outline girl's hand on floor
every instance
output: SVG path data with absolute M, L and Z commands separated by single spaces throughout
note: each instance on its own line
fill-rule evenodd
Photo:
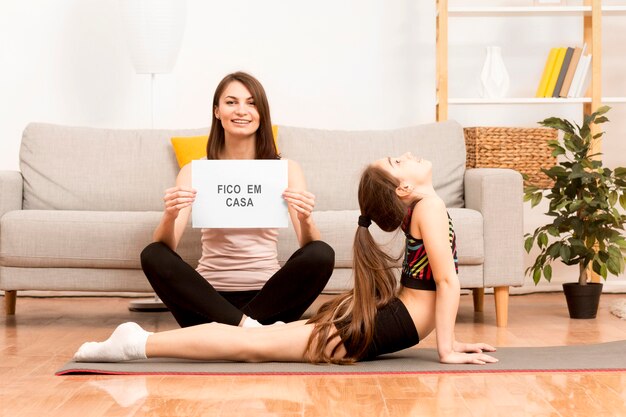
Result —
M 452 352 L 444 356 L 440 356 L 440 362 L 448 364 L 477 364 L 481 365 L 489 363 L 495 363 L 499 360 L 487 354 L 481 353 L 472 353 L 456 352 Z
M 472 353 L 493 352 L 497 350 L 493 346 L 483 343 L 464 343 L 455 341 L 453 347 L 454 352 L 468 353 Z

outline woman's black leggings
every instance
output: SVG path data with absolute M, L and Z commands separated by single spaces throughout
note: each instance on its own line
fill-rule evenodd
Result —
M 334 250 L 327 244 L 321 241 L 312 241 L 296 251 L 279 271 L 270 278 L 261 290 L 229 292 L 219 292 L 191 266 L 165 244 L 156 241 L 148 246 L 141 252 L 141 264 L 144 272 L 157 295 L 170 310 L 181 327 L 189 326 L 211 322 L 218 322 L 238 326 L 244 314 L 264 324 L 270 324 L 280 320 L 286 322 L 298 320 L 326 286 L 334 267 Z

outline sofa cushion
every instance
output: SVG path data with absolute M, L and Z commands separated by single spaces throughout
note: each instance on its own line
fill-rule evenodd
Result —
M 192 161 L 204 158 L 207 156 L 206 148 L 208 136 L 204 135 L 203 136 L 181 137 L 172 137 L 171 140 L 172 145 L 179 167 L 181 168 Z
M 112 269 L 90 268 L 62 268 L 58 267 L 46 268 L 0 267 L 1 282 L 3 289 L 26 290 L 67 291 L 72 291 L 125 292 L 155 292 L 141 270 L 135 269 Z
M 353 260 L 352 255 L 353 240 L 356 229 L 359 212 L 355 210 L 323 211 L 313 211 L 313 217 L 324 241 L 330 245 L 335 251 L 335 268 L 351 268 Z M 449 212 L 457 235 L 457 251 L 460 265 L 481 265 L 484 261 L 483 219 L 479 211 L 461 208 L 450 208 Z M 372 223 L 370 230 L 375 239 L 387 249 L 388 253 L 400 256 L 403 254 L 405 239 L 404 234 L 400 231 L 390 233 L 384 232 Z M 298 247 L 297 238 L 291 224 L 288 228 L 279 230 L 278 249 L 279 262 L 284 263 Z M 401 258 L 396 265 L 401 266 Z
M 430 160 L 436 168 L 433 173 L 433 185 L 448 207 L 464 207 L 464 179 L 466 155 L 463 129 L 457 122 L 448 121 L 392 130 L 378 131 L 339 131 L 310 129 L 281 126 L 278 135 L 278 144 L 283 156 L 297 161 L 302 167 L 308 183 L 309 190 L 316 195 L 317 210 L 358 210 L 357 192 L 360 175 L 365 165 L 385 156 L 396 156 L 410 150 L 414 155 Z
M 0 265 L 18 267 L 110 268 L 140 268 L 140 254 L 144 247 L 152 241 L 152 234 L 160 219 L 162 212 L 99 212 L 51 210 L 20 210 L 6 213 L 0 220 Z M 200 230 L 188 227 L 177 250 L 183 259 L 195 267 L 200 256 Z
M 170 138 L 174 136 L 187 136 L 208 135 L 208 129 L 165 130 L 123 130 L 60 126 L 51 124 L 31 123 L 24 130 L 20 152 L 20 167 L 24 180 L 24 208 L 50 210 L 141 211 L 162 210 L 163 191 L 174 184 L 178 169 L 175 156 L 170 144 Z

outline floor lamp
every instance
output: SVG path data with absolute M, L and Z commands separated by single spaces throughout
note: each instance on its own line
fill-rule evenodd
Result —
M 150 74 L 150 128 L 154 129 L 154 106 L 155 96 L 154 91 L 156 74 L 171 73 L 176 62 L 180 50 L 186 21 L 186 0 L 119 0 L 122 22 L 124 27 L 132 63 L 137 74 Z M 129 309 L 135 311 L 158 311 L 167 309 L 156 294 L 153 298 L 133 301 L 129 304 Z

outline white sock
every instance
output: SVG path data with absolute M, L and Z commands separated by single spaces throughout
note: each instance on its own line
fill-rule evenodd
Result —
M 264 326 L 256 320 L 251 318 L 252 317 L 246 317 L 243 322 L 241 327 L 247 328 L 262 327 Z
M 88 342 L 83 344 L 75 354 L 73 359 L 78 362 L 113 362 L 126 361 L 138 359 L 146 359 L 146 355 L 145 351 L 147 338 L 152 333 L 144 330 L 137 323 L 131 322 L 127 322 L 118 326 L 107 340 L 103 342 Z

